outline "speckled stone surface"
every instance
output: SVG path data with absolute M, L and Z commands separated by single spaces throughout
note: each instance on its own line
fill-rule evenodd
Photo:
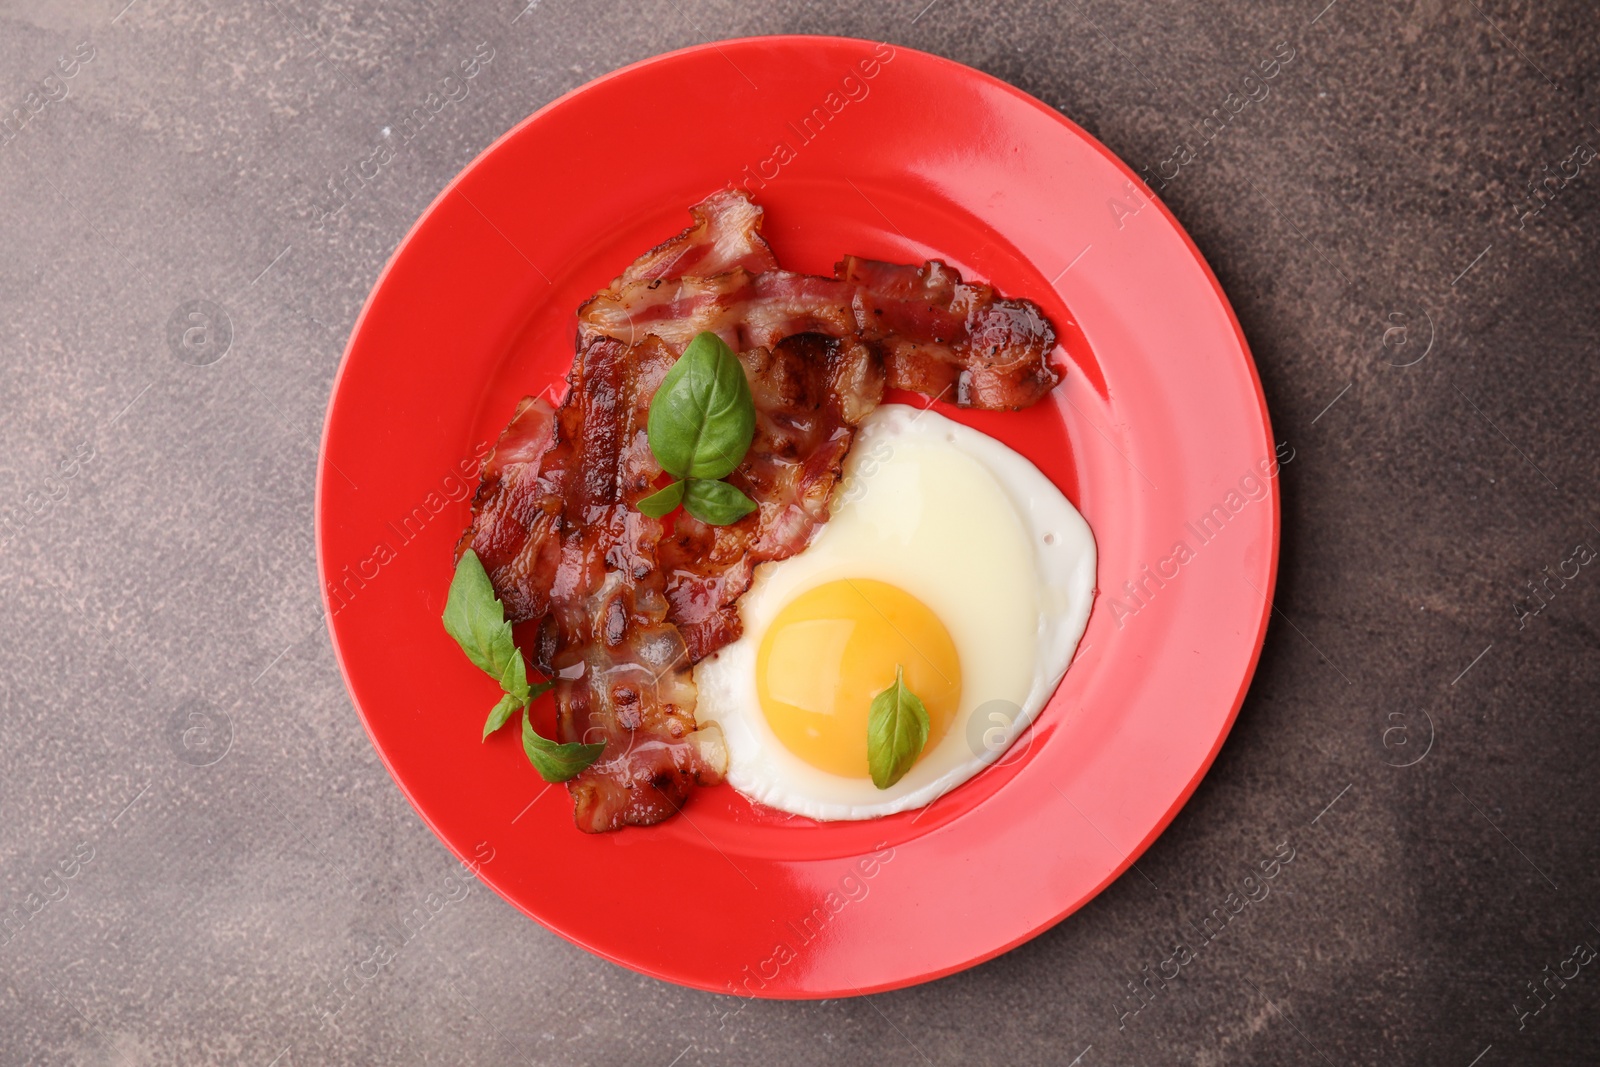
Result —
M 1600 565 L 1597 446 L 1599 27 L 1591 4 L 1490 0 L 1280 0 L 1259 4 L 900 0 L 891 3 L 517 0 L 0 0 L 0 700 L 0 1064 L 1078 1064 L 1595 1064 L 1600 1055 L 1599 942 Z M 354 316 L 397 241 L 447 180 L 506 128 L 557 95 L 627 62 L 709 38 L 815 31 L 890 40 L 976 65 L 1055 105 L 1153 177 L 1229 292 L 1259 362 L 1278 437 L 1297 451 L 1286 472 L 1279 610 L 1234 734 L 1190 804 L 1129 875 L 1061 926 L 989 964 L 915 989 L 843 1002 L 750 1004 L 661 984 L 586 955 L 469 884 L 388 778 L 348 702 L 319 615 L 311 533 L 315 452 L 329 386 Z M 318 193 L 482 42 L 493 63 L 331 221 Z M 1176 934 L 1223 903 L 1238 871 L 1286 841 L 1296 854 L 1283 876 L 1172 982 L 1129 990 L 1162 968 Z M 373 962 L 375 933 L 434 893 L 450 902 L 399 954 Z M 1173 177 L 1169 159 L 1233 93 L 1250 102 Z M 1294 53 L 1264 97 L 1245 78 L 1278 47 Z M 211 332 L 178 344 L 196 312 Z

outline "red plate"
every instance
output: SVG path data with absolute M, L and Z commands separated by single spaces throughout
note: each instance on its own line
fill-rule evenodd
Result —
M 973 965 L 1039 933 L 1091 899 L 1165 828 L 1210 764 L 1235 716 L 1260 651 L 1275 574 L 1279 509 L 1271 433 L 1258 378 L 1232 310 L 1190 239 L 1105 148 L 1051 108 L 986 75 L 932 55 L 849 39 L 789 36 L 714 43 L 659 57 L 616 72 L 554 102 L 504 136 L 449 185 L 401 245 L 359 319 L 330 401 L 319 469 L 316 533 L 333 642 L 355 704 L 390 771 L 433 830 L 507 900 L 564 937 L 623 966 L 701 989 L 773 997 L 830 997 L 902 987 Z M 1083 511 L 1099 541 L 1099 594 L 1078 656 L 1060 689 L 1008 758 L 924 810 L 862 823 L 818 824 L 755 807 L 725 785 L 698 793 L 683 816 L 654 827 L 590 837 L 574 829 L 565 789 L 545 786 L 525 760 L 513 729 L 480 744 L 480 725 L 498 693 L 449 640 L 439 621 L 477 464 L 524 394 L 559 388 L 571 363 L 576 307 L 637 255 L 687 225 L 686 207 L 728 183 L 747 184 L 767 212 L 766 235 L 786 267 L 825 274 L 843 252 L 912 263 L 931 256 L 1043 306 L 1063 332 L 1067 381 L 1035 409 L 1013 414 L 945 413 L 1000 438 L 1035 462 Z

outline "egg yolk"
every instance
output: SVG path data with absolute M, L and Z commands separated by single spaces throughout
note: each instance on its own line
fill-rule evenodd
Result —
M 895 682 L 897 665 L 903 670 L 903 683 L 923 702 L 931 723 L 924 754 L 933 749 L 955 718 L 961 694 L 961 670 L 955 647 L 943 623 L 925 604 L 896 586 L 869 579 L 842 579 L 809 589 L 783 607 L 768 627 L 759 648 L 756 667 L 758 696 L 766 720 L 785 746 L 798 757 L 821 770 L 848 777 L 868 778 L 868 722 L 872 700 Z

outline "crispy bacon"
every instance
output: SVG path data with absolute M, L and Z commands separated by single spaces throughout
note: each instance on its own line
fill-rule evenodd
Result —
M 689 228 L 641 256 L 608 286 L 579 307 L 580 345 L 594 339 L 600 332 L 586 329 L 581 325 L 591 316 L 612 322 L 615 330 L 607 335 L 632 345 L 652 331 L 630 325 L 629 294 L 636 292 L 652 293 L 672 281 L 687 277 L 708 278 L 736 272 L 744 277 L 778 269 L 777 261 L 759 231 L 763 211 L 741 193 L 721 190 L 690 209 L 695 221 Z
M 891 386 L 934 396 L 948 396 L 959 406 L 991 410 L 1016 409 L 1034 404 L 1059 382 L 1059 375 L 1046 360 L 1056 343 L 1054 328 L 1038 306 L 1029 301 L 1001 298 L 990 286 L 963 282 L 958 272 L 933 259 L 919 268 L 848 257 L 835 266 L 838 279 L 855 287 L 854 313 L 861 338 L 881 346 Z
M 1055 346 L 1054 328 L 1031 301 L 1001 299 L 990 286 L 963 282 L 958 272 L 935 260 L 915 268 L 846 256 L 831 279 L 776 270 L 754 274 L 740 267 L 718 276 L 627 281 L 625 275 L 605 294 L 580 308 L 580 337 L 589 340 L 602 336 L 630 342 L 645 335 L 655 335 L 681 351 L 700 331 L 715 332 L 736 351 L 773 344 L 797 333 L 820 332 L 836 338 L 859 337 L 880 347 L 892 386 L 948 399 L 959 406 L 996 410 L 1020 408 L 1036 402 L 1060 380 L 1046 358 Z
M 655 555 L 663 523 L 636 510 L 660 470 L 649 449 L 645 428 L 650 397 L 678 354 L 653 337 L 634 347 L 607 338 L 584 346 L 574 363 L 567 400 L 553 416 L 541 401 L 525 400 L 486 464 L 467 543 L 479 553 L 512 620 L 540 620 L 534 659 L 539 670 L 555 680 L 558 741 L 607 744 L 601 758 L 569 783 L 579 827 L 594 831 L 658 822 L 682 805 L 692 785 L 720 782 L 726 763 L 716 730 L 696 731 L 691 660 L 677 627 L 666 619 L 669 605 Z
M 712 194 L 690 209 L 694 224 L 677 236 L 651 250 L 631 264 L 613 284 L 612 290 L 626 284 L 693 275 L 711 277 L 740 267 L 754 273 L 778 268 L 776 259 L 760 233 L 762 210 L 741 193 L 725 190 Z
M 679 810 L 694 785 L 721 781 L 726 759 L 716 727 L 696 730 L 692 665 L 742 632 L 736 605 L 760 563 L 793 556 L 828 518 L 830 500 L 857 426 L 881 401 L 885 383 L 977 408 L 1000 409 L 1031 405 L 1059 380 L 1047 361 L 1056 337 L 1042 311 L 1027 301 L 1005 299 L 935 260 L 916 268 L 846 257 L 830 279 L 782 271 L 759 232 L 761 212 L 743 193 L 722 192 L 693 207 L 694 225 L 644 255 L 579 309 L 578 352 L 561 409 L 531 398 L 523 400 L 487 462 L 474 503 L 474 518 L 457 549 L 475 548 L 513 621 L 538 620 L 535 666 L 554 678 L 559 741 L 607 742 L 601 758 L 569 783 L 579 828 L 598 831 L 657 822 Z M 649 402 L 663 376 L 695 334 L 713 330 L 740 355 L 758 412 L 753 447 L 728 479 L 758 503 L 758 510 L 729 526 L 710 526 L 680 511 L 667 528 L 635 507 L 661 478 L 646 435 Z
M 645 437 L 649 400 L 678 354 L 652 338 L 634 347 L 607 339 L 585 346 L 574 363 L 569 398 L 558 413 L 555 441 L 544 456 L 542 473 L 561 500 L 560 560 L 552 582 L 551 608 L 541 621 L 536 658 L 539 668 L 556 679 L 557 740 L 607 743 L 601 758 L 569 783 L 578 824 L 591 831 L 654 823 L 671 815 L 686 799 L 691 785 L 719 782 L 726 767 L 717 732 L 696 732 L 692 663 L 677 628 L 666 620 L 668 606 L 655 556 L 663 525 L 635 508 L 660 472 Z
M 476 551 L 512 623 L 542 617 L 549 608 L 549 592 L 559 554 L 559 498 L 552 495 L 550 486 L 540 480 L 542 459 L 554 440 L 556 422 L 553 408 L 541 398 L 525 397 L 484 463 L 473 506 L 474 521 L 457 544 L 457 557 L 470 547 Z

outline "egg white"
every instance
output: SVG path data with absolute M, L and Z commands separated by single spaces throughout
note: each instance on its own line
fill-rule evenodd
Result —
M 1089 525 L 1053 484 L 1025 458 L 989 436 L 930 411 L 883 404 L 864 421 L 844 466 L 831 517 L 802 553 L 759 567 L 739 605 L 745 634 L 696 666 L 697 721 L 719 723 L 730 755 L 727 780 L 742 793 L 773 808 L 821 820 L 867 819 L 926 805 L 999 758 L 1044 706 L 1063 676 L 1087 623 L 1095 587 L 1096 549 Z M 774 616 L 807 589 L 844 578 L 872 578 L 898 586 L 926 604 L 944 622 L 959 656 L 963 689 L 956 716 L 945 735 L 893 787 L 879 791 L 868 778 L 855 779 L 827 773 L 795 756 L 770 728 L 759 704 L 755 673 L 758 648 Z

